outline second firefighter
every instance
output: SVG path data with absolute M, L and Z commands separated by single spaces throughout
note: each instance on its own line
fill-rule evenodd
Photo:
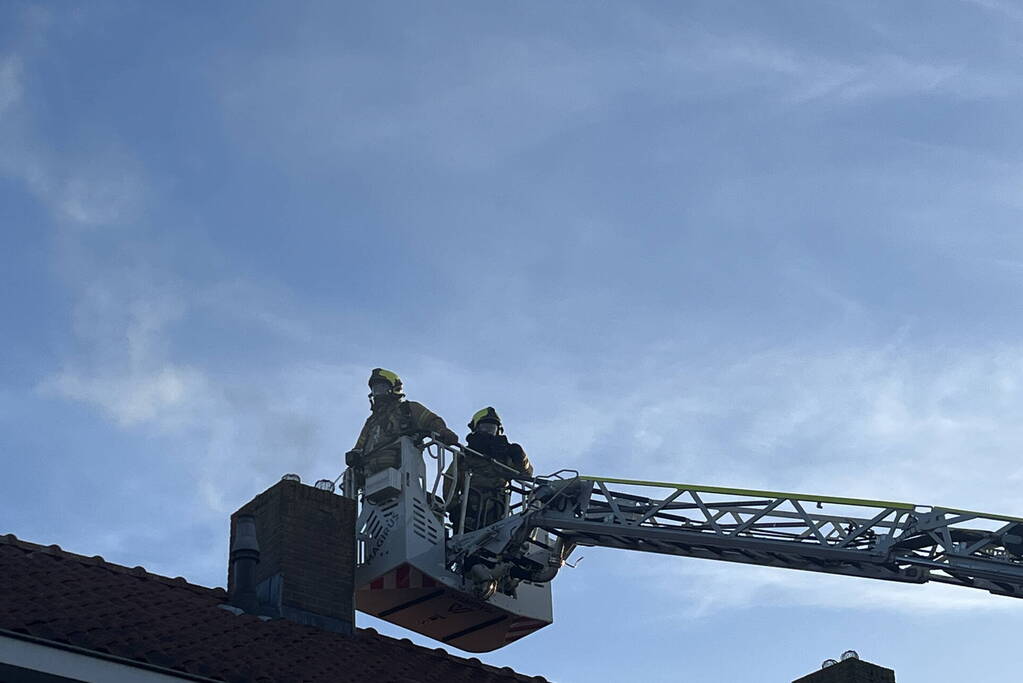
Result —
M 462 497 L 467 496 L 464 529 L 467 533 L 498 521 L 506 514 L 511 479 L 517 476 L 532 477 L 533 469 L 525 452 L 519 444 L 510 442 L 504 434 L 501 420 L 494 407 L 487 407 L 476 412 L 468 424 L 470 431 L 466 438 L 467 448 L 484 456 L 483 458 L 468 451 L 458 455 L 449 472 L 457 477 L 457 486 L 448 508 L 452 523 L 457 528 L 461 513 Z M 471 473 L 468 490 L 464 490 L 465 474 Z

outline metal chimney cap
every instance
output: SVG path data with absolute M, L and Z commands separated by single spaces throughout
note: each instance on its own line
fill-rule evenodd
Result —
M 327 479 L 321 479 L 316 481 L 314 485 L 316 489 L 334 492 L 335 488 L 334 481 Z
M 848 659 L 859 659 L 858 653 L 854 650 L 850 649 L 842 653 L 841 658 L 842 662 Z
M 829 659 L 831 658 L 824 660 L 821 667 L 822 669 L 830 667 L 836 665 L 838 662 L 834 659 Z
M 290 481 L 301 482 L 301 477 L 298 475 L 293 473 L 289 473 L 281 476 L 281 481 Z
M 256 530 L 255 516 L 248 514 L 241 514 L 236 516 L 235 521 L 235 534 L 234 541 L 231 548 L 231 552 L 240 551 L 254 551 L 258 553 L 259 547 Z

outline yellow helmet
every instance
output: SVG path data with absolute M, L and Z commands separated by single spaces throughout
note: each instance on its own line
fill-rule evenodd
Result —
M 477 425 L 482 422 L 492 422 L 497 424 L 500 429 L 503 426 L 500 418 L 496 411 L 493 407 L 488 406 L 474 413 L 468 425 L 470 430 L 475 431 Z
M 400 393 L 402 389 L 402 382 L 399 376 L 394 372 L 381 368 L 374 368 L 372 371 L 368 381 L 370 388 L 374 384 L 382 381 L 387 383 L 391 388 L 392 393 Z

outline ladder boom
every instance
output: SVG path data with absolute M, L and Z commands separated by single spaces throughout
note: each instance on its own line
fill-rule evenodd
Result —
M 525 513 L 529 525 L 547 530 L 572 545 L 607 547 L 914 583 L 934 581 L 987 590 L 997 594 L 1023 598 L 1023 519 L 941 507 L 927 508 L 906 503 L 592 477 L 585 477 L 542 483 L 535 491 L 534 511 Z

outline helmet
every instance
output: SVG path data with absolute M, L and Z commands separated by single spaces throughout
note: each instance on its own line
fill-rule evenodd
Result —
M 380 368 L 373 368 L 367 384 L 371 387 L 375 384 L 381 382 L 385 382 L 390 386 L 392 394 L 400 394 L 402 390 L 402 382 L 399 376 L 395 372 Z
M 489 422 L 497 424 L 499 429 L 502 427 L 501 419 L 494 408 L 489 406 L 476 412 L 472 417 L 467 426 L 474 432 L 477 426 L 482 422 Z

